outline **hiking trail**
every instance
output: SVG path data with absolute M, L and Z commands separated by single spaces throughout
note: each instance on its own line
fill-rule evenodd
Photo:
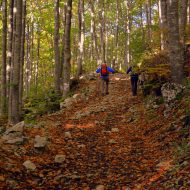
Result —
M 130 82 L 125 75 L 120 74 L 116 74 L 111 77 L 109 88 L 109 95 L 103 96 L 97 95 L 96 90 L 96 81 L 93 80 L 88 82 L 85 87 L 89 90 L 88 100 L 76 103 L 71 108 L 62 110 L 52 114 L 46 115 L 39 119 L 38 127 L 29 127 L 25 129 L 25 134 L 28 139 L 27 143 L 16 148 L 8 145 L 1 147 L 1 170 L 4 174 L 0 178 L 0 186 L 4 189 L 34 189 L 71 190 L 78 189 L 82 190 L 103 189 L 111 190 L 122 189 L 132 190 L 155 189 L 164 189 L 161 184 L 159 188 L 157 184 L 154 188 L 154 181 L 158 180 L 172 165 L 172 153 L 170 148 L 171 144 L 171 138 L 176 138 L 176 132 L 172 133 L 169 138 L 165 131 L 169 121 L 162 114 L 163 109 L 157 110 L 156 116 L 152 112 L 148 117 L 142 95 L 138 89 L 138 96 L 131 97 Z M 48 137 L 48 143 L 47 147 L 44 151 L 40 152 L 35 151 L 34 145 L 34 137 L 37 135 Z M 22 164 L 27 160 L 32 161 L 36 166 L 36 170 L 28 173 Z M 54 161 L 56 155 L 65 155 L 64 161 L 60 164 Z M 149 117 L 155 117 L 155 119 L 149 119 Z

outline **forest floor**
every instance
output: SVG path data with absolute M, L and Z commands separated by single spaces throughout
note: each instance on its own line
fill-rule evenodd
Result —
M 88 91 L 88 101 L 83 101 L 75 103 L 72 107 L 52 114 L 46 115 L 38 119 L 38 125 L 35 127 L 26 127 L 25 131 L 28 141 L 23 145 L 14 146 L 8 145 L 1 145 L 0 150 L 1 155 L 0 160 L 1 167 L 0 182 L 0 189 L 21 189 L 68 190 L 148 190 L 186 190 L 190 189 L 190 157 L 186 155 L 185 159 L 179 156 L 177 162 L 175 156 L 174 143 L 178 141 L 179 135 L 179 130 L 171 125 L 174 120 L 175 110 L 166 117 L 164 117 L 164 105 L 162 104 L 154 109 L 147 109 L 143 96 L 139 89 L 138 96 L 131 96 L 130 82 L 125 75 L 119 74 L 111 76 L 109 88 L 109 95 L 103 96 L 96 93 L 96 80 L 81 83 L 80 91 Z M 45 136 L 48 138 L 48 145 L 44 151 L 35 151 L 33 140 L 36 135 Z M 22 164 L 27 160 L 32 161 L 36 166 L 36 170 L 32 171 L 27 171 Z M 59 164 L 54 161 L 56 155 L 65 155 L 65 160 Z M 179 118 L 183 115 L 179 112 L 177 116 Z

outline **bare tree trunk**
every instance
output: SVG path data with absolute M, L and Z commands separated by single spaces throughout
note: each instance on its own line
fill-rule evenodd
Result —
M 78 17 L 79 27 L 79 31 L 78 38 L 79 36 L 78 44 L 79 54 L 78 52 L 77 67 L 77 78 L 79 78 L 79 77 L 82 73 L 82 66 L 84 59 L 84 37 L 85 39 L 84 30 L 84 0 L 79 0 L 78 7 Z
M 152 38 L 152 34 L 151 27 L 152 23 L 151 12 L 151 0 L 146 0 L 145 7 L 146 15 L 147 29 L 147 41 L 149 45 L 150 45 Z
M 190 0 L 188 0 L 187 14 L 187 23 L 190 24 Z
M 20 121 L 20 117 L 19 102 L 19 92 L 20 74 L 20 68 L 21 62 L 20 64 L 21 47 L 21 43 L 22 25 L 22 1 L 20 0 L 16 0 L 16 6 L 17 10 L 16 15 L 16 28 L 14 49 L 13 68 L 13 79 L 12 92 L 13 92 L 12 97 L 12 106 L 11 123 L 13 123 L 14 124 Z
M 37 96 L 38 92 L 38 72 L 40 57 L 40 28 L 39 27 L 41 26 L 38 25 L 37 40 L 37 59 L 35 67 L 35 77 L 34 82 L 35 80 L 34 84 L 35 82 L 35 93 Z
M 55 91 L 57 94 L 61 94 L 60 86 L 61 84 L 61 66 L 60 57 L 59 40 L 60 36 L 59 35 L 60 22 L 59 13 L 59 2 L 60 2 L 59 0 L 55 0 L 55 8 L 54 12 L 55 16 L 55 22 L 54 26 L 55 30 L 54 35 L 54 48 L 55 70 Z
M 10 75 L 8 75 L 9 79 L 9 93 L 8 97 L 9 95 L 8 110 L 8 118 L 9 122 L 11 122 L 12 110 L 12 103 L 13 97 L 12 99 L 13 93 L 13 87 L 12 89 L 13 81 L 13 70 L 14 60 L 13 62 L 14 56 L 15 43 L 16 27 L 16 11 L 14 11 L 16 8 L 16 2 L 17 4 L 16 0 L 12 0 L 14 1 L 9 3 L 11 3 L 10 6 L 14 6 L 12 8 L 12 10 L 10 8 L 10 14 L 11 16 L 11 11 L 12 11 L 12 15 L 13 15 L 12 19 L 10 17 L 10 22 L 12 25 L 12 41 L 10 49 L 11 49 L 11 56 L 9 60 L 10 62 Z M 11 22 L 12 21 L 12 24 Z
M 72 0 L 67 0 L 66 17 L 66 25 L 65 32 L 64 49 L 64 77 L 63 92 L 63 96 L 66 96 L 67 94 L 70 90 L 70 82 L 71 66 L 70 62 L 71 58 L 70 41 L 71 26 L 72 10 Z
M 100 25 L 100 34 L 101 48 L 102 62 L 105 62 L 105 35 L 104 37 L 105 33 L 105 4 L 104 0 L 102 0 L 101 5 L 101 11 L 99 11 L 99 16 L 101 24 Z
M 25 47 L 24 49 L 25 43 L 25 25 L 26 21 L 25 23 L 26 19 L 26 0 L 23 0 L 23 4 L 22 17 L 22 27 L 21 42 L 21 50 L 20 61 L 21 65 L 20 70 L 20 82 L 19 86 L 20 84 L 19 91 L 19 106 L 20 112 L 21 114 L 22 106 L 23 90 L 23 73 L 24 63 Z
M 119 1 L 117 0 L 116 3 L 116 13 L 115 26 L 116 24 L 115 29 L 115 42 L 114 47 L 115 45 L 115 49 L 114 53 L 115 52 L 114 54 L 116 55 L 114 55 L 113 66 L 112 66 L 115 70 L 117 66 L 117 70 L 118 68 L 118 39 L 119 25 Z
M 179 1 L 177 0 L 167 0 L 167 7 L 168 25 L 168 32 L 169 50 L 169 55 L 172 73 L 172 81 L 176 83 L 182 83 L 183 75 L 183 64 L 182 47 L 180 43 L 179 26 L 179 8 L 178 10 L 179 5 Z
M 7 82 L 8 86 L 7 88 L 8 104 L 9 102 L 10 90 L 10 86 L 11 70 L 12 55 L 12 51 L 13 37 L 13 14 L 14 0 L 10 0 L 9 9 L 9 18 L 8 33 L 8 40 L 7 55 Z M 10 108 L 9 106 L 8 110 L 8 112 Z
M 161 50 L 167 50 L 168 46 L 167 41 L 168 36 L 167 38 L 167 31 L 168 33 L 167 28 L 167 4 L 166 0 L 159 0 L 159 18 L 161 33 L 160 37 L 161 41 L 160 44 L 161 42 Z
M 98 60 L 101 58 L 99 58 L 99 54 L 97 42 L 96 26 L 95 21 L 95 17 L 94 4 L 93 0 L 90 0 L 90 4 L 91 20 L 91 30 L 92 46 L 92 51 L 91 49 L 92 53 L 92 58 L 94 58 L 94 55 L 93 50 L 95 50 L 95 56 L 98 64 Z
M 27 24 L 26 40 L 26 69 L 25 74 L 26 72 L 25 77 L 26 93 L 26 97 L 28 97 L 30 92 L 30 87 L 31 75 L 30 71 L 31 73 L 30 68 L 31 61 L 30 58 L 31 60 L 30 55 L 30 30 L 29 21 Z
M 180 40 L 182 44 L 184 44 L 185 30 L 187 22 L 187 10 L 188 0 L 180 0 L 180 6 L 179 21 L 179 26 Z
M 2 20 L 3 24 L 2 35 L 2 67 L 1 84 L 1 114 L 4 115 L 7 113 L 7 91 L 6 70 L 6 60 L 7 40 L 7 0 L 3 0 L 2 5 Z
M 125 57 L 124 62 L 125 70 L 130 64 L 130 31 L 131 33 L 130 28 L 130 6 L 128 0 L 126 0 L 126 4 L 125 2 L 126 6 L 126 34 L 125 49 Z

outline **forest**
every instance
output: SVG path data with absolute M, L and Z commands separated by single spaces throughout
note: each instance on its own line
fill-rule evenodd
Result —
M 0 151 L 0 189 L 59 189 L 72 190 L 76 189 L 87 190 L 111 190 L 121 189 L 134 190 L 153 189 L 157 190 L 190 189 L 190 178 L 189 174 L 190 164 L 190 105 L 190 0 L 64 0 L 0 0 L 0 112 L 0 144 L 2 144 Z M 100 79 L 95 70 L 105 62 L 114 70 L 114 74 L 110 74 L 109 94 L 105 96 L 100 95 Z M 130 66 L 138 68 L 139 80 L 137 97 L 132 97 L 130 78 L 125 72 Z

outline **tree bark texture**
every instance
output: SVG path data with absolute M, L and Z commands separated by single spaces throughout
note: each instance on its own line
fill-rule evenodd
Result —
M 179 1 L 177 0 L 167 0 L 167 8 L 168 26 L 168 32 L 169 50 L 169 58 L 170 58 L 172 81 L 176 83 L 182 83 L 183 75 L 183 54 L 182 47 L 180 42 L 179 27 Z
M 6 57 L 7 43 L 7 0 L 3 0 L 2 5 L 2 20 L 3 24 L 2 35 L 2 62 L 1 85 L 1 114 L 4 115 L 7 113 L 7 91 L 6 70 L 6 61 L 7 55 Z
M 20 70 L 21 62 L 20 64 L 21 44 L 22 25 L 22 0 L 16 0 L 16 10 L 17 8 L 16 17 L 16 26 L 15 35 L 14 48 L 13 67 L 13 83 L 11 87 L 12 89 L 12 113 L 10 119 L 11 117 L 11 123 L 15 124 L 16 123 L 20 121 L 20 116 L 21 116 L 19 108 L 19 92 L 20 74 Z
M 54 27 L 54 51 L 55 67 L 55 91 L 58 95 L 59 94 L 61 93 L 60 89 L 61 81 L 61 68 L 60 55 L 59 42 L 60 34 L 59 36 L 60 21 L 59 14 L 60 16 L 59 11 L 59 2 L 60 2 L 59 0 L 55 0 L 54 13 L 55 17 L 54 22 L 55 20 Z
M 71 26 L 72 10 L 72 0 L 68 0 L 67 2 L 66 13 L 66 25 L 65 32 L 64 49 L 64 73 L 63 96 L 66 96 L 67 94 L 70 90 L 70 83 L 71 67 L 71 62 L 70 64 L 71 56 L 70 42 L 71 30 Z

